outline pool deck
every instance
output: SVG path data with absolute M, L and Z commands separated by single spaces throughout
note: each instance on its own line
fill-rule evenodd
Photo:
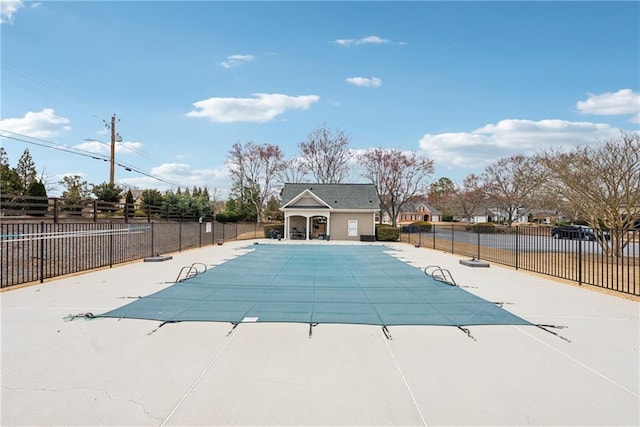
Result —
M 518 426 L 526 425 L 565 426 L 640 426 L 640 302 L 493 265 L 486 269 L 460 265 L 460 257 L 402 243 L 387 244 L 399 258 L 419 268 L 435 264 L 450 270 L 458 283 L 468 291 L 493 302 L 503 302 L 507 310 L 533 323 L 567 326 L 563 329 L 552 329 L 570 342 L 534 326 L 469 326 L 470 336 L 453 326 L 392 326 L 389 339 L 380 326 L 319 324 L 309 337 L 309 324 L 242 323 L 233 329 L 230 323 L 186 322 L 162 325 L 157 321 L 126 319 L 64 320 L 67 315 L 105 312 L 171 285 L 181 267 L 196 262 L 215 265 L 242 254 L 255 241 L 239 241 L 171 254 L 173 259 L 162 262 L 137 262 L 1 292 L 1 425 L 109 425 L 118 426 L 257 425 Z M 349 244 L 344 242 L 314 242 L 259 240 L 259 244 Z

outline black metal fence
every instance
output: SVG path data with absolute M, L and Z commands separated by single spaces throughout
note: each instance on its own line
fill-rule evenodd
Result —
M 54 277 L 141 259 L 159 254 L 165 254 L 203 246 L 216 244 L 225 240 L 249 239 L 263 237 L 263 230 L 254 223 L 219 223 L 215 221 L 191 222 L 121 222 L 104 222 L 58 223 L 29 221 L 10 223 L 0 222 L 0 284 L 2 288 L 20 284 L 39 281 Z
M 526 226 L 496 227 L 494 233 L 476 233 L 468 226 L 461 224 L 434 225 L 429 232 L 412 232 L 407 228 L 401 235 L 401 240 L 412 244 L 491 262 L 584 284 L 591 285 L 640 297 L 640 230 L 609 230 L 606 236 L 596 240 L 560 238 L 551 237 L 551 227 Z

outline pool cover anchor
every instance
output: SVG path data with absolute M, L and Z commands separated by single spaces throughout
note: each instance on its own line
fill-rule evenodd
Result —
M 155 328 L 147 334 L 148 336 L 153 334 L 154 333 L 160 328 L 167 324 L 174 323 L 178 323 L 181 321 L 173 320 L 166 320 L 168 321 L 163 321 L 159 326 Z
M 557 337 L 570 343 L 572 341 L 571 340 L 557 333 L 547 329 L 548 328 L 560 329 L 564 329 L 567 327 L 565 326 L 557 325 L 539 324 L 535 324 L 533 325 L 553 335 L 557 336 Z
M 383 325 L 382 327 L 382 331 L 385 336 L 387 340 L 393 340 L 393 339 L 386 325 Z
M 226 337 L 228 337 L 232 334 L 239 324 L 241 322 L 231 322 L 232 326 L 231 330 L 227 333 Z
M 81 313 L 73 315 L 74 314 L 69 314 L 62 319 L 66 322 L 72 321 L 77 318 L 93 319 L 95 317 L 93 313 L 89 312 L 85 312 L 87 313 Z
M 501 308 L 503 308 L 503 305 L 512 305 L 515 303 L 509 302 L 492 302 L 496 305 Z
M 477 339 L 471 335 L 471 334 L 470 330 L 459 325 L 456 326 L 456 327 L 467 335 L 468 337 L 477 342 Z
M 308 338 L 311 339 L 312 337 L 312 328 L 318 325 L 318 323 L 309 323 L 309 331 Z

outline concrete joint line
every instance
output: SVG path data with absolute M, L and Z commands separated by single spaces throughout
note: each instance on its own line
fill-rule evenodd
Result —
M 383 340 L 385 343 L 388 349 L 394 364 L 411 399 L 414 405 L 422 423 L 425 427 L 428 426 L 427 422 L 411 389 L 406 378 L 403 373 L 389 343 L 389 341 L 386 337 L 384 333 L 382 333 Z
M 576 359 L 536 337 L 530 334 L 517 326 L 512 326 L 516 329 L 538 342 L 568 359 L 587 370 L 611 383 L 612 384 L 629 393 L 637 398 L 640 398 L 640 394 L 633 391 L 603 374 L 590 367 Z
M 187 390 L 165 418 L 160 425 L 160 427 L 165 426 L 168 421 L 186 399 L 206 373 L 222 354 L 234 338 L 238 333 L 239 327 L 235 327 L 229 335 L 230 337 L 227 341 L 222 347 L 213 357 L 207 364 L 204 368 L 200 374 L 188 388 Z

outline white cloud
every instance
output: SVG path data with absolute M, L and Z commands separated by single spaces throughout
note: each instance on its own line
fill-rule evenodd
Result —
M 382 84 L 382 79 L 375 77 L 370 78 L 360 77 L 352 77 L 346 79 L 347 82 L 360 87 L 380 87 Z
M 489 124 L 470 132 L 465 132 L 434 134 L 425 134 L 419 141 L 420 148 L 426 152 L 427 157 L 436 161 L 436 165 L 470 167 L 480 171 L 487 165 L 503 157 L 516 154 L 532 154 L 544 149 L 552 147 L 572 147 L 578 145 L 591 145 L 607 139 L 619 137 L 619 129 L 604 124 L 585 122 L 572 122 L 560 120 L 543 120 L 539 121 L 507 119 L 494 124 Z
M 39 112 L 28 112 L 21 118 L 11 118 L 0 120 L 0 129 L 9 131 L 36 138 L 48 138 L 58 136 L 72 128 L 69 126 L 70 120 L 66 118 L 56 115 L 54 110 L 50 108 L 46 108 Z
M 102 142 L 95 140 L 89 140 L 74 146 L 74 148 L 93 153 L 109 155 L 110 153 L 110 143 Z M 128 154 L 141 151 L 143 144 L 139 142 L 122 142 L 120 143 L 116 143 L 115 148 L 116 153 L 123 154 Z
M 376 45 L 389 44 L 403 45 L 407 43 L 403 42 L 397 42 L 387 39 L 382 38 L 378 36 L 373 35 L 357 39 L 338 39 L 333 41 L 332 43 L 342 46 L 363 45 L 372 44 Z
M 613 93 L 609 92 L 597 95 L 589 93 L 587 99 L 583 101 L 579 101 L 576 105 L 577 110 L 583 114 L 602 115 L 625 115 L 629 114 L 633 115 L 630 122 L 640 123 L 640 93 L 636 93 L 629 89 L 622 89 Z
M 14 19 L 14 15 L 18 10 L 24 6 L 24 2 L 19 0 L 18 1 L 10 0 L 0 0 L 0 24 L 12 23 Z
M 248 122 L 264 123 L 270 121 L 287 110 L 294 109 L 305 110 L 309 109 L 311 105 L 319 100 L 319 96 L 314 95 L 292 96 L 281 94 L 271 94 L 257 93 L 251 95 L 255 98 L 221 98 L 213 97 L 193 103 L 195 110 L 185 114 L 190 117 L 207 118 L 217 123 Z
M 227 57 L 225 61 L 221 62 L 221 65 L 225 68 L 230 68 L 247 62 L 251 62 L 255 60 L 255 56 L 248 54 L 249 55 L 235 54 Z

